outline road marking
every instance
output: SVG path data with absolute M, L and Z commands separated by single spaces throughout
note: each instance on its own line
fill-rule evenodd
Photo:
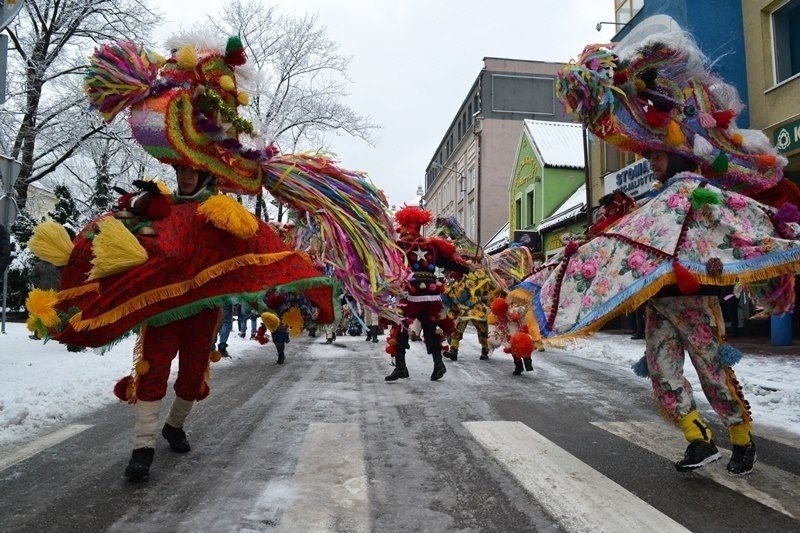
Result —
M 693 475 L 701 475 L 764 505 L 776 510 L 793 518 L 800 518 L 800 477 L 761 462 L 756 462 L 753 474 L 746 476 L 734 476 L 728 473 L 725 467 L 731 451 L 718 447 L 723 454 L 722 460 L 694 471 Z M 686 445 L 681 433 L 667 425 L 632 420 L 623 422 L 613 422 L 597 421 L 592 424 L 656 454 L 673 461 L 677 459 Z
M 577 532 L 594 531 L 606 531 L 610 532 L 629 531 L 689 532 L 686 528 L 520 422 L 498 421 L 494 422 L 468 422 L 462 423 L 483 447 L 542 504 L 564 530 Z
M 364 458 L 362 438 L 357 423 L 312 423 L 307 430 L 292 483 L 294 498 L 289 508 L 284 512 L 279 530 L 283 532 L 324 532 L 333 531 L 370 532 L 368 489 Z
M 93 426 L 92 425 L 72 424 L 44 436 L 16 450 L 9 455 L 0 458 L 0 472 L 41 452 Z

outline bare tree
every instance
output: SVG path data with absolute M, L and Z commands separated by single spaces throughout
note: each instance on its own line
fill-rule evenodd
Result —
M 156 16 L 142 0 L 27 0 L 21 13 L 6 30 L 12 43 L 9 60 L 9 100 L 1 113 L 0 123 L 3 127 L 0 142 L 8 154 L 21 161 L 22 167 L 16 186 L 20 206 L 24 208 L 28 185 L 49 175 L 71 158 L 85 141 L 97 135 L 105 126 L 88 108 L 81 89 L 81 77 L 85 70 L 86 58 L 95 44 L 119 38 L 146 41 L 151 27 L 157 22 Z
M 267 6 L 256 0 L 231 0 L 219 14 L 209 17 L 209 24 L 215 33 L 240 36 L 248 55 L 248 64 L 258 72 L 246 87 L 252 96 L 249 111 L 258 123 L 262 123 L 269 137 L 282 151 L 295 151 L 298 147 L 311 148 L 325 148 L 325 135 L 331 133 L 350 135 L 372 144 L 371 132 L 378 127 L 368 116 L 361 115 L 342 102 L 347 93 L 349 59 L 339 55 L 338 45 L 327 37 L 324 28 L 319 28 L 316 16 L 293 17 L 279 13 L 275 7 Z M 275 206 L 271 201 L 264 202 L 259 193 L 255 207 L 256 215 L 268 219 L 267 206 Z M 284 211 L 281 205 L 277 205 L 276 220 L 281 221 Z

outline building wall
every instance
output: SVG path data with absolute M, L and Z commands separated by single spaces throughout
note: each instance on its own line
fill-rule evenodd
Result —
M 784 4 L 784 1 L 754 0 L 743 0 L 741 4 L 744 23 L 744 36 L 746 43 L 746 49 L 751 127 L 763 130 L 774 144 L 780 144 L 777 136 L 784 126 L 791 125 L 791 139 L 795 147 L 800 136 L 800 76 L 796 76 L 780 83 L 776 83 L 771 14 L 774 9 Z M 800 148 L 796 147 L 784 153 L 790 161 L 785 170 L 787 176 L 800 180 Z
M 452 215 L 458 217 L 462 211 L 466 234 L 478 243 L 485 243 L 508 221 L 508 182 L 513 168 L 520 127 L 524 119 L 570 121 L 555 96 L 554 79 L 564 64 L 488 57 L 484 60 L 484 66 L 457 111 L 426 169 L 425 205 L 436 216 Z M 470 229 L 469 207 L 471 202 L 475 211 L 474 224 Z M 467 192 L 461 197 L 459 180 L 465 180 Z M 538 106 L 537 112 L 529 112 L 525 106 Z

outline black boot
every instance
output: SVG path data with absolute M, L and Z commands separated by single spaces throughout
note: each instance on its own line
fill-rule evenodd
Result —
M 514 362 L 515 368 L 513 372 L 513 375 L 520 375 L 523 371 L 524 369 L 522 360 L 518 359 L 514 359 Z
M 154 455 L 154 448 L 145 447 L 139 448 L 133 450 L 130 461 L 125 470 L 124 476 L 131 481 L 141 481 L 146 480 L 149 476 L 149 469 L 153 461 Z
M 533 371 L 532 361 L 533 360 L 529 357 L 523 359 L 524 365 L 526 371 Z
M 483 347 L 481 353 L 480 360 L 489 360 L 488 349 L 487 347 Z
M 453 361 L 457 361 L 458 357 L 458 348 L 452 348 L 448 351 L 442 353 L 443 356 Z
M 365 340 L 368 342 L 372 340 L 372 329 L 373 328 L 369 327 L 367 329 L 367 335 Z
M 378 337 L 379 335 L 379 326 L 377 325 L 372 325 L 374 326 L 370 326 L 372 338 L 372 342 L 374 343 L 378 343 L 379 341 Z
M 405 354 L 399 353 L 395 355 L 395 367 L 392 373 L 385 377 L 385 381 L 395 381 L 401 379 L 409 378 L 409 374 L 406 366 L 405 359 Z
M 432 381 L 438 380 L 443 377 L 446 372 L 446 368 L 443 362 L 441 352 L 434 352 L 432 355 L 434 363 L 434 367 L 430 379 Z
M 186 438 L 186 434 L 182 428 L 176 428 L 166 423 L 162 429 L 162 436 L 168 441 L 171 450 L 177 453 L 185 453 L 190 451 L 190 446 Z
M 284 364 L 285 360 L 284 347 L 282 346 L 278 347 L 276 344 L 276 347 L 278 355 L 277 364 Z

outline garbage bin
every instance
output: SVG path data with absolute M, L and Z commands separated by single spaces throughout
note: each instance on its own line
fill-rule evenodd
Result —
M 771 340 L 771 345 L 776 346 L 788 346 L 792 344 L 792 320 L 793 314 L 789 312 L 771 316 L 770 320 Z

